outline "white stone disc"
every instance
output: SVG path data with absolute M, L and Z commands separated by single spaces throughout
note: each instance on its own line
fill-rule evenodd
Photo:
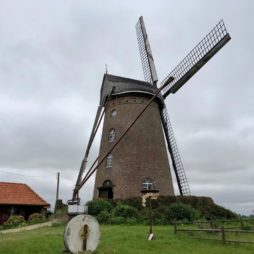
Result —
M 86 250 L 93 251 L 96 249 L 99 243 L 100 235 L 100 229 L 99 224 L 96 219 L 92 216 L 90 215 L 85 214 L 81 215 L 78 215 L 71 219 L 68 223 L 65 228 L 64 237 L 64 243 L 66 248 L 71 252 L 75 254 L 76 254 L 81 251 L 83 251 L 83 241 L 82 236 L 81 236 L 84 225 L 88 225 L 88 237 L 86 241 Z

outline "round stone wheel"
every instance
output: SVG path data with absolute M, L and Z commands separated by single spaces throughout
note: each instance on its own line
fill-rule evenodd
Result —
M 66 249 L 67 249 L 72 253 L 77 254 L 82 251 L 86 250 L 90 251 L 94 251 L 97 247 L 99 243 L 100 235 L 100 229 L 99 224 L 93 216 L 85 214 L 84 215 L 80 215 L 76 216 L 69 221 L 65 228 L 64 237 L 64 242 Z M 85 244 L 85 248 L 84 250 L 84 246 Z

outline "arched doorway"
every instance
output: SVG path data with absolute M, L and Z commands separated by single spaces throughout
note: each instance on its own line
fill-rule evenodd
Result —
M 98 193 L 99 198 L 109 199 L 113 199 L 113 184 L 111 180 L 105 180 L 102 185 L 102 186 L 98 188 Z

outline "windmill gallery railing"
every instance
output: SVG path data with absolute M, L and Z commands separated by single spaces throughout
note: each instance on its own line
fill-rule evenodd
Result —
M 206 221 L 194 222 L 186 224 L 182 224 L 174 223 L 174 233 L 177 234 L 181 233 L 186 235 L 194 239 L 210 240 L 215 241 L 220 241 L 223 243 L 235 243 L 250 244 L 254 244 L 254 220 L 246 219 L 248 220 L 239 219 L 241 220 L 228 220 L 210 221 Z M 198 228 L 190 228 L 191 223 L 193 226 L 194 224 L 198 226 Z M 209 226 L 209 228 L 206 228 L 207 223 Z

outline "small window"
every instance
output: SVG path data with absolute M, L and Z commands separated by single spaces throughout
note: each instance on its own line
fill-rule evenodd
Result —
M 111 112 L 111 117 L 115 117 L 117 114 L 116 108 L 115 110 L 114 108 Z
M 110 129 L 108 137 L 108 142 L 111 142 L 109 143 L 114 142 L 115 138 L 115 129 Z
M 153 182 L 151 178 L 145 178 L 142 183 L 142 186 L 143 190 L 152 190 L 153 188 Z
M 113 156 L 111 153 L 110 156 L 109 154 L 106 160 L 106 168 L 112 168 L 112 164 Z

